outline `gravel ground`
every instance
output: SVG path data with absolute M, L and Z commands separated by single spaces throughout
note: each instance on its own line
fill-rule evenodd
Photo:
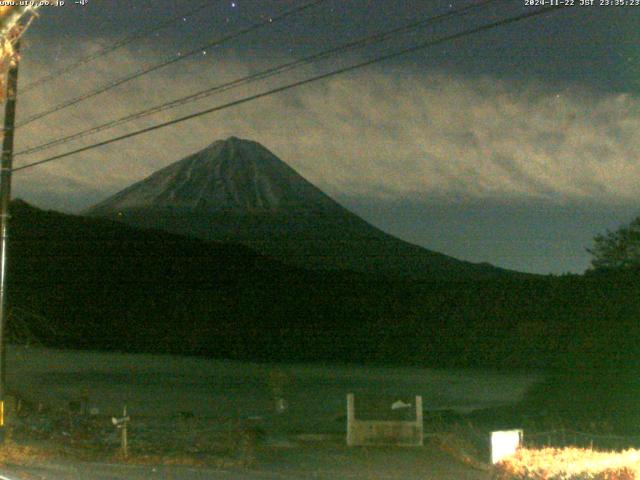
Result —
M 37 463 L 29 466 L 9 465 L 0 470 L 5 477 L 12 480 L 129 480 L 175 479 L 179 480 L 224 479 L 232 480 L 241 479 L 268 479 L 371 480 L 489 480 L 490 473 L 468 467 L 441 452 L 427 448 L 405 449 L 379 448 L 370 449 L 317 445 L 313 446 L 275 449 L 261 454 L 259 462 L 250 467 L 220 468 L 161 465 L 137 465 L 62 461 Z

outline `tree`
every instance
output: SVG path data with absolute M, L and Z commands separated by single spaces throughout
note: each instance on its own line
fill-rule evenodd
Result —
M 594 237 L 594 246 L 586 249 L 592 256 L 591 264 L 594 270 L 625 269 L 640 268 L 640 217 L 636 217 L 628 226 L 623 226 L 614 231 L 607 230 L 606 234 L 600 234 Z

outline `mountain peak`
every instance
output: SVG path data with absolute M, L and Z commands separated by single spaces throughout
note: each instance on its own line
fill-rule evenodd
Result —
M 233 136 L 214 142 L 204 149 L 164 168 L 94 207 L 87 212 L 92 215 L 104 215 L 128 209 L 161 208 L 194 209 L 212 211 L 227 211 L 251 213 L 307 210 L 324 211 L 340 208 L 337 204 L 262 145 L 256 142 Z
M 251 140 L 241 138 L 234 136 L 230 136 L 225 139 L 216 140 L 207 147 L 207 149 L 224 147 L 231 148 L 240 148 L 244 147 L 251 148 L 257 148 L 267 150 L 266 148 L 259 143 Z

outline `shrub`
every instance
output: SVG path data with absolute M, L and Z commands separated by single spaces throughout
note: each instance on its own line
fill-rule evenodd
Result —
M 628 450 L 621 452 L 601 452 L 592 450 L 573 448 L 545 448 L 543 449 L 522 449 L 514 456 L 504 460 L 496 465 L 494 479 L 499 480 L 619 480 L 629 480 L 640 479 L 640 450 Z

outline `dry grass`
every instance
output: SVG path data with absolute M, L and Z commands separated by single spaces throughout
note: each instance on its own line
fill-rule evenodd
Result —
M 120 449 L 108 457 L 111 462 L 145 465 L 186 466 L 195 467 L 242 468 L 254 466 L 256 462 L 256 452 L 259 442 L 259 434 L 252 430 L 238 427 L 214 438 L 210 438 L 206 449 L 188 453 L 182 452 L 178 443 L 171 448 L 162 448 L 160 452 L 148 447 L 143 450 L 133 448 L 129 453 L 128 457 L 124 458 Z
M 461 463 L 469 467 L 479 470 L 489 470 L 489 465 L 482 461 L 483 455 L 473 443 L 467 440 L 468 437 L 459 433 L 448 432 L 433 436 L 430 442 L 432 446 L 449 455 Z
M 152 454 L 134 454 L 130 455 L 125 459 L 119 453 L 112 458 L 110 460 L 116 463 L 122 463 L 134 465 L 164 465 L 171 466 L 175 465 L 197 467 L 205 466 L 208 463 L 189 455 L 174 455 L 168 456 Z
M 558 449 L 554 448 L 543 449 L 522 449 L 513 457 L 504 460 L 497 465 L 495 478 L 499 480 L 588 480 L 629 480 L 640 479 L 640 450 L 627 450 L 623 452 L 601 452 L 587 449 L 569 448 Z
M 117 463 L 121 463 L 135 465 L 154 465 L 199 467 L 236 468 L 246 468 L 254 466 L 255 462 L 255 457 L 250 457 L 227 455 L 197 455 L 178 453 L 165 454 L 141 453 L 134 452 L 125 459 L 119 452 L 108 460 Z
M 236 431 L 228 433 L 212 445 L 208 452 L 182 452 L 177 446 L 173 449 L 164 449 L 160 451 L 131 449 L 127 458 L 123 457 L 122 452 L 119 448 L 115 450 L 110 447 L 98 447 L 94 445 L 74 444 L 64 444 L 50 440 L 28 440 L 23 443 L 14 441 L 10 436 L 0 447 L 0 466 L 7 465 L 20 465 L 37 464 L 64 459 L 73 461 L 92 462 L 96 461 L 137 465 L 154 465 L 200 467 L 239 468 L 246 468 L 254 466 L 256 462 L 256 442 L 250 432 Z
M 4 444 L 0 445 L 0 465 L 23 464 L 31 464 L 48 460 L 55 456 L 54 452 L 40 447 L 17 444 L 10 440 L 7 440 Z

